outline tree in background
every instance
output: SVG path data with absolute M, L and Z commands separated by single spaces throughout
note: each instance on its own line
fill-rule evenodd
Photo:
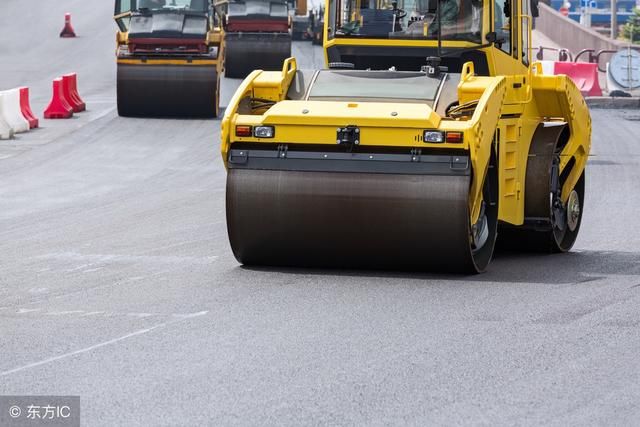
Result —
M 622 35 L 625 39 L 629 40 L 633 37 L 632 43 L 640 43 L 640 8 L 637 7 L 633 9 L 633 15 L 631 15 L 627 23 L 623 27 Z

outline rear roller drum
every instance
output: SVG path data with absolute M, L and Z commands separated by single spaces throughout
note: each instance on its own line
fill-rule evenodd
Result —
M 259 69 L 267 71 L 277 71 L 281 70 L 285 60 L 291 56 L 291 36 L 287 33 L 264 34 L 262 33 L 244 33 L 240 35 L 235 33 L 227 33 L 226 38 L 225 61 L 225 76 L 231 78 L 244 78 L 254 70 Z
M 530 158 L 527 167 L 525 189 L 525 225 L 521 227 L 514 227 L 506 226 L 500 229 L 499 246 L 504 249 L 526 251 L 551 253 L 566 252 L 570 250 L 574 244 L 579 232 L 584 207 L 585 179 L 584 170 L 565 204 L 561 199 L 562 189 L 568 172 L 574 165 L 573 161 L 569 162 L 564 172 L 560 173 L 560 156 L 563 146 L 560 142 L 567 139 L 567 135 L 558 134 L 559 138 L 546 138 L 532 145 Z

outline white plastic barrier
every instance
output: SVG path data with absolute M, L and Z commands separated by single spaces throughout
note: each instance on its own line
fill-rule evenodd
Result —
M 12 89 L 0 93 L 2 94 L 2 105 L 3 117 L 15 133 L 27 132 L 30 128 L 29 122 L 24 117 L 21 110 L 19 89 Z
M 543 74 L 548 75 L 554 75 L 555 63 L 555 61 L 547 60 L 541 60 L 540 63 L 542 64 Z
M 2 93 L 0 93 L 0 140 L 5 139 L 11 139 L 14 135 L 14 130 L 7 122 L 4 118 L 3 105 L 3 99 L 4 97 Z

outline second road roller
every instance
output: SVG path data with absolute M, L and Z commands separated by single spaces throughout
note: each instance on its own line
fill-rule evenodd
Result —
M 217 117 L 219 110 L 219 97 L 220 77 L 223 71 L 224 45 L 223 31 L 220 24 L 221 18 L 217 13 L 210 0 L 116 0 L 114 17 L 119 28 L 117 35 L 117 99 L 118 111 L 121 116 L 168 117 Z
M 578 236 L 584 208 L 585 171 L 591 143 L 591 122 L 588 108 L 577 86 L 566 76 L 544 75 L 540 63 L 533 63 L 529 48 L 535 4 L 520 0 L 506 2 L 457 0 L 398 2 L 328 0 L 325 11 L 324 47 L 329 69 L 299 70 L 294 58 L 286 59 L 280 72 L 254 71 L 244 80 L 233 97 L 222 120 L 221 153 L 227 171 L 226 214 L 230 246 L 238 261 L 247 265 L 395 269 L 475 273 L 486 270 L 498 239 L 518 250 L 568 252 Z
M 218 3 L 217 7 L 223 11 L 226 49 L 225 68 L 225 77 L 246 77 L 253 69 L 276 70 L 281 68 L 283 61 L 291 55 L 291 49 L 292 37 L 290 29 L 291 19 L 287 0 L 226 0 Z

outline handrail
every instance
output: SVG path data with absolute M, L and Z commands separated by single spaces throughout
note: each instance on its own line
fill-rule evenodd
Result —
M 558 52 L 558 62 L 566 62 L 568 61 L 573 62 L 573 56 L 571 52 L 567 49 L 563 48 L 558 48 L 542 46 L 539 46 L 536 55 L 537 60 L 544 60 L 544 50 L 548 50 Z

